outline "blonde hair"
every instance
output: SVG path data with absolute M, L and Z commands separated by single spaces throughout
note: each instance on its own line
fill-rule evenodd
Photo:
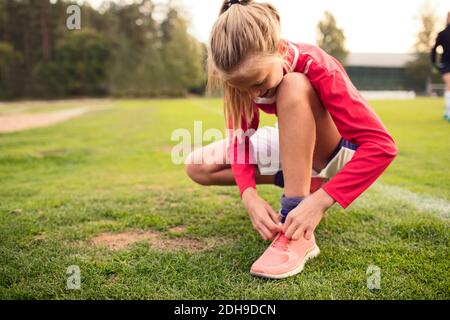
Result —
M 447 25 L 450 24 L 450 10 L 447 15 Z
M 240 120 L 244 117 L 247 124 L 251 122 L 254 112 L 254 105 L 250 94 L 242 92 L 231 86 L 227 81 L 230 75 L 238 69 L 243 61 L 253 56 L 259 61 L 282 61 L 284 69 L 288 69 L 286 58 L 288 50 L 288 43 L 280 38 L 280 17 L 278 12 L 272 4 L 266 3 L 257 3 L 252 0 L 242 0 L 237 4 L 229 5 L 229 0 L 223 2 L 218 18 L 212 29 L 208 49 L 208 80 L 207 87 L 209 94 L 220 87 L 224 91 L 224 107 L 225 121 L 232 124 L 234 129 L 243 128 Z

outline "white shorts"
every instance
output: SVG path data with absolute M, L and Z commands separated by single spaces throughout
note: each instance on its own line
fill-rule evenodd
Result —
M 281 166 L 279 154 L 279 136 L 278 125 L 276 122 L 275 126 L 265 126 L 258 129 L 250 138 L 253 149 L 253 154 L 255 161 L 260 173 L 263 175 L 273 175 L 281 170 Z M 356 146 L 349 143 L 342 139 L 334 155 L 325 168 L 318 172 L 313 169 L 312 176 L 328 179 L 332 177 L 344 167 L 347 162 L 352 158 L 355 152 Z

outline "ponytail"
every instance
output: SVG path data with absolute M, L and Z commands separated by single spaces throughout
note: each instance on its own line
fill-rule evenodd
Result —
M 208 49 L 208 82 L 207 87 L 209 94 L 219 88 L 224 90 L 224 107 L 225 119 L 227 123 L 232 123 L 234 129 L 242 128 L 240 119 L 244 118 L 246 122 L 250 123 L 254 114 L 254 104 L 249 94 L 240 92 L 228 84 L 227 79 L 240 65 L 246 59 L 251 55 L 256 55 L 284 62 L 288 49 L 287 43 L 280 38 L 280 16 L 274 5 L 267 3 L 257 3 L 252 0 L 225 0 L 222 5 L 219 14 L 211 32 Z

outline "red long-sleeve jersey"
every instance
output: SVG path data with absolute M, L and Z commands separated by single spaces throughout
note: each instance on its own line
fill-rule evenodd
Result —
M 341 64 L 335 59 L 316 46 L 289 42 L 289 53 L 288 58 L 291 65 L 291 72 L 299 72 L 305 74 L 314 88 L 323 105 L 329 112 L 339 132 L 343 138 L 358 145 L 358 148 L 350 161 L 333 177 L 321 187 L 344 208 L 348 206 L 378 178 L 393 160 L 398 152 L 394 141 L 378 117 L 352 83 Z M 249 187 L 256 188 L 254 162 L 250 161 L 251 154 L 249 138 L 247 135 L 240 143 L 235 136 L 227 152 L 232 152 L 231 167 L 241 195 Z M 248 124 L 243 118 L 241 122 L 244 131 L 250 128 L 256 130 L 259 123 L 259 108 L 267 113 L 276 115 L 276 107 L 275 100 L 255 98 L 253 120 Z M 235 160 L 245 158 L 245 162 Z M 227 128 L 232 128 L 230 121 Z

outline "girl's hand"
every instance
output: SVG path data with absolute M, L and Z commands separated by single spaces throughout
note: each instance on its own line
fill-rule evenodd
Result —
M 320 189 L 303 200 L 299 205 L 289 213 L 284 224 L 283 229 L 285 236 L 289 239 L 297 240 L 303 237 L 309 240 L 318 224 L 319 224 L 326 210 L 334 203 L 334 199 L 329 196 L 323 189 Z
M 274 211 L 272 207 L 264 200 L 259 196 L 254 188 L 247 188 L 244 192 L 242 196 L 243 203 L 248 212 L 252 222 L 253 227 L 256 229 L 264 240 L 269 240 L 273 239 L 276 234 L 281 231 L 282 227 L 279 224 L 281 221 L 280 215 Z

